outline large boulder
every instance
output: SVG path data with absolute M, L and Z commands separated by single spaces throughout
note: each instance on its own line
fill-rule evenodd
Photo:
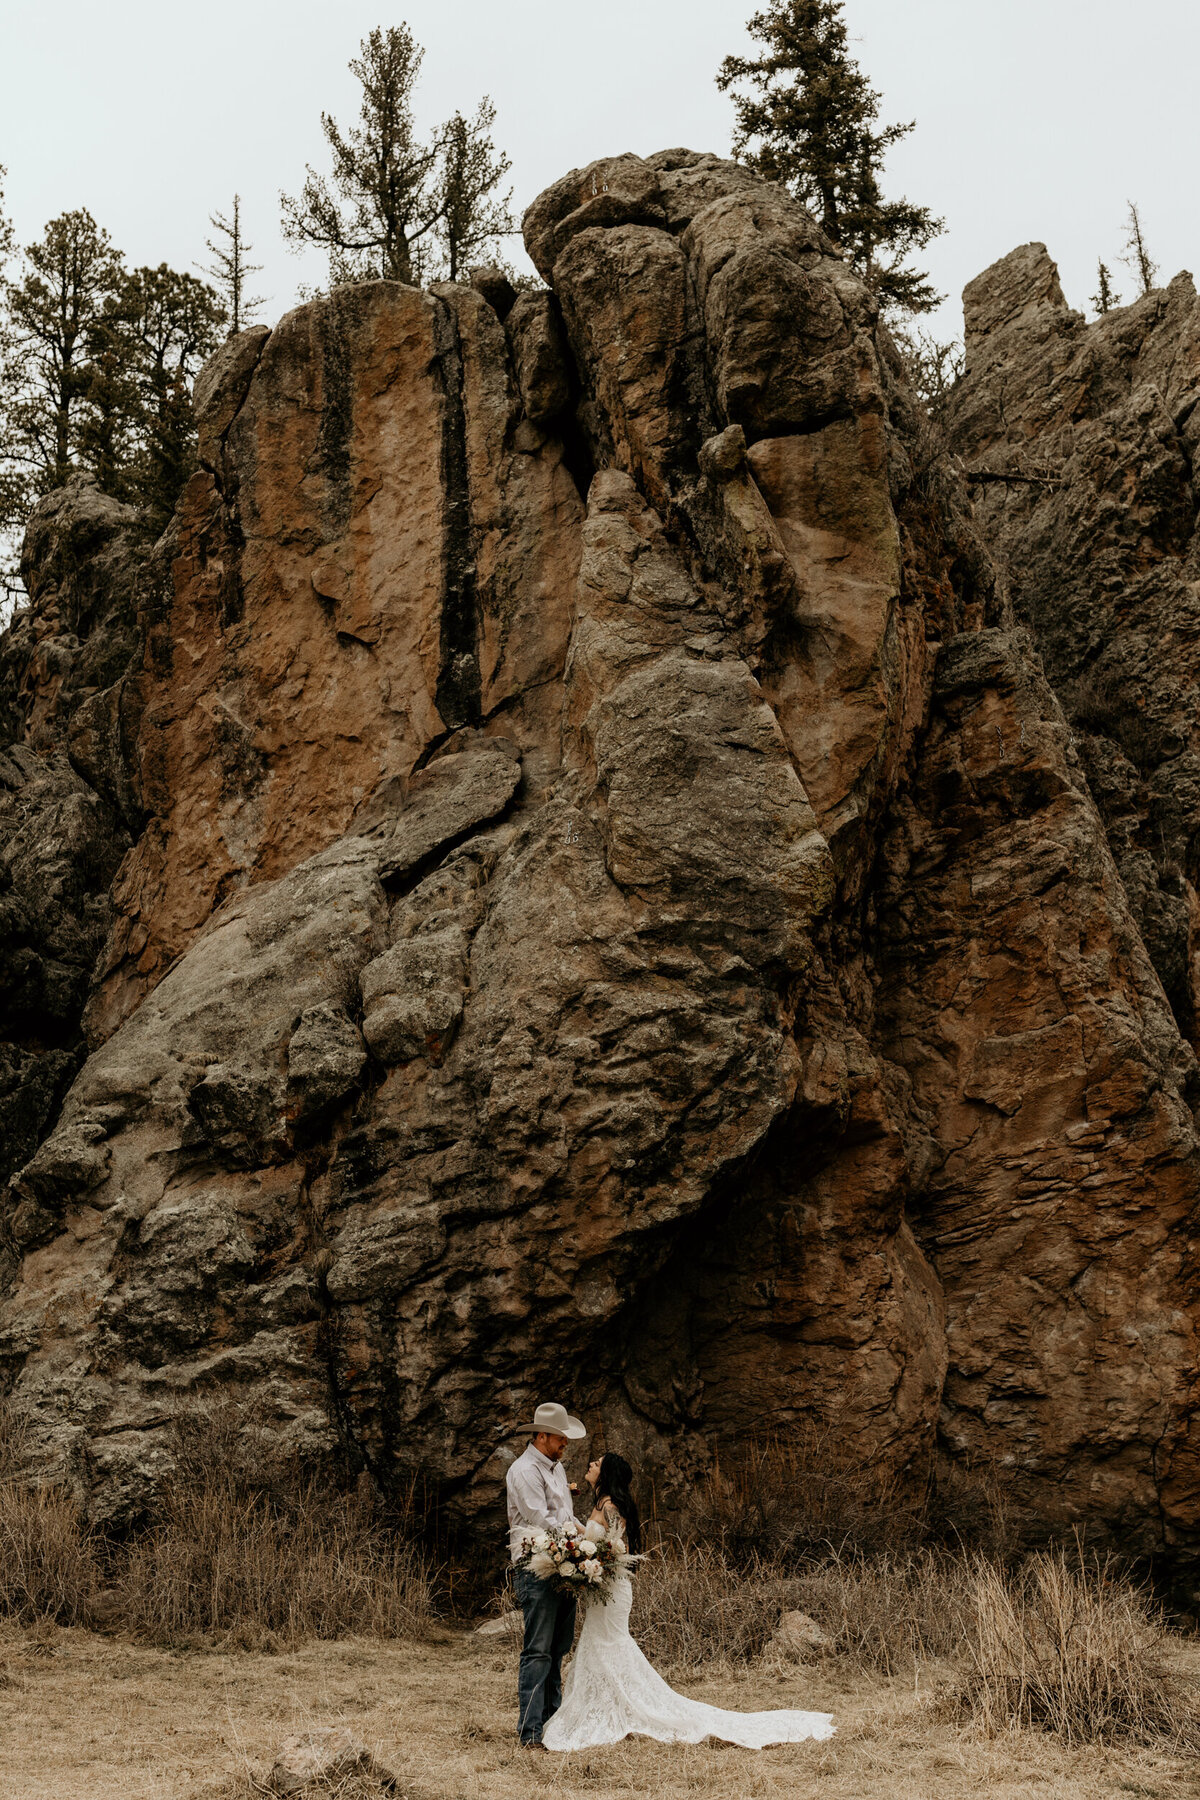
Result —
M 670 1509 L 712 1459 L 809 1420 L 921 1492 L 940 1460 L 1003 1463 L 1031 1533 L 1078 1523 L 1184 1559 L 1196 1542 L 1195 1301 L 1185 1288 L 1200 1158 L 1190 1101 L 1197 1079 L 1092 794 L 1032 638 L 1015 629 L 956 469 L 909 389 L 872 294 L 799 205 L 737 164 L 677 149 L 574 170 L 529 209 L 525 235 L 550 290 L 517 296 L 494 274 L 425 292 L 388 282 L 342 289 L 226 346 L 198 383 L 202 461 L 174 521 L 171 595 L 146 612 L 136 708 L 109 710 L 139 804 L 135 843 L 105 890 L 113 919 L 87 1002 L 92 1052 L 9 1184 L 9 1238 L 20 1252 L 0 1310 L 0 1344 L 33 1457 L 75 1484 L 97 1519 L 136 1516 L 169 1466 L 171 1410 L 197 1388 L 233 1387 L 297 1456 L 341 1459 L 387 1489 L 417 1468 L 455 1516 L 494 1523 L 515 1429 L 545 1392 L 572 1393 L 597 1446 L 621 1447 Z M 1057 287 L 1037 260 L 977 311 L 980 332 L 1057 331 Z

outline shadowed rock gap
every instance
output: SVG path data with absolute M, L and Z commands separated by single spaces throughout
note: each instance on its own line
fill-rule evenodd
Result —
M 438 300 L 435 318 L 435 340 L 444 405 L 441 469 L 444 503 L 444 586 L 441 613 L 441 665 L 435 695 L 438 709 L 450 730 L 480 722 L 480 686 L 473 536 L 465 438 L 462 357 L 456 312 L 447 303 Z

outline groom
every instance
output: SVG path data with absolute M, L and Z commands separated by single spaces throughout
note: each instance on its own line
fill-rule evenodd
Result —
M 557 1403 L 539 1404 L 531 1424 L 518 1428 L 533 1433 L 529 1445 L 507 1470 L 507 1484 L 510 1555 L 517 1562 L 528 1538 L 556 1526 L 575 1524 L 571 1489 L 560 1461 L 568 1441 L 585 1438 L 586 1427 Z M 524 1638 L 519 1667 L 519 1736 L 522 1747 L 541 1750 L 543 1728 L 561 1704 L 561 1661 L 573 1642 L 576 1606 L 574 1597 L 554 1591 L 549 1583 L 521 1568 L 514 1575 L 517 1598 L 524 1615 Z

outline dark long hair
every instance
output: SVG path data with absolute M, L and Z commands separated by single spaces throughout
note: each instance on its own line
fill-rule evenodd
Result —
M 625 1541 L 630 1553 L 639 1553 L 643 1544 L 639 1512 L 631 1491 L 632 1469 L 629 1463 L 617 1453 L 608 1452 L 601 1458 L 597 1487 L 597 1504 L 606 1498 L 615 1506 L 625 1520 Z

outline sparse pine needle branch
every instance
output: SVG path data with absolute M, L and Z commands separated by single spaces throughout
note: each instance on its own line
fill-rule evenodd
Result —
M 206 239 L 206 247 L 213 256 L 213 263 L 201 269 L 211 277 L 228 313 L 231 333 L 235 334 L 255 322 L 255 316 L 265 303 L 264 297 L 247 294 L 247 285 L 251 277 L 262 272 L 262 265 L 256 265 L 248 260 L 254 246 L 245 240 L 241 225 L 240 196 L 235 193 L 229 218 L 218 212 L 210 214 L 210 223 L 218 235 L 217 239 Z
M 457 112 L 444 128 L 439 196 L 439 232 L 448 280 L 459 280 L 469 259 L 482 253 L 516 229 L 510 210 L 511 190 L 501 195 L 496 190 L 511 166 L 508 156 L 495 150 L 492 135 L 496 109 L 485 95 L 471 120 Z
M 1113 287 L 1110 272 L 1102 260 L 1099 260 L 1097 266 L 1098 288 L 1096 293 L 1091 298 L 1091 303 L 1098 314 L 1103 315 L 1119 305 L 1121 297 Z
M 1149 293 L 1153 289 L 1158 272 L 1158 264 L 1150 258 L 1138 206 L 1132 200 L 1127 203 L 1128 233 L 1125 242 L 1125 253 L 1121 259 L 1139 281 L 1141 294 Z

